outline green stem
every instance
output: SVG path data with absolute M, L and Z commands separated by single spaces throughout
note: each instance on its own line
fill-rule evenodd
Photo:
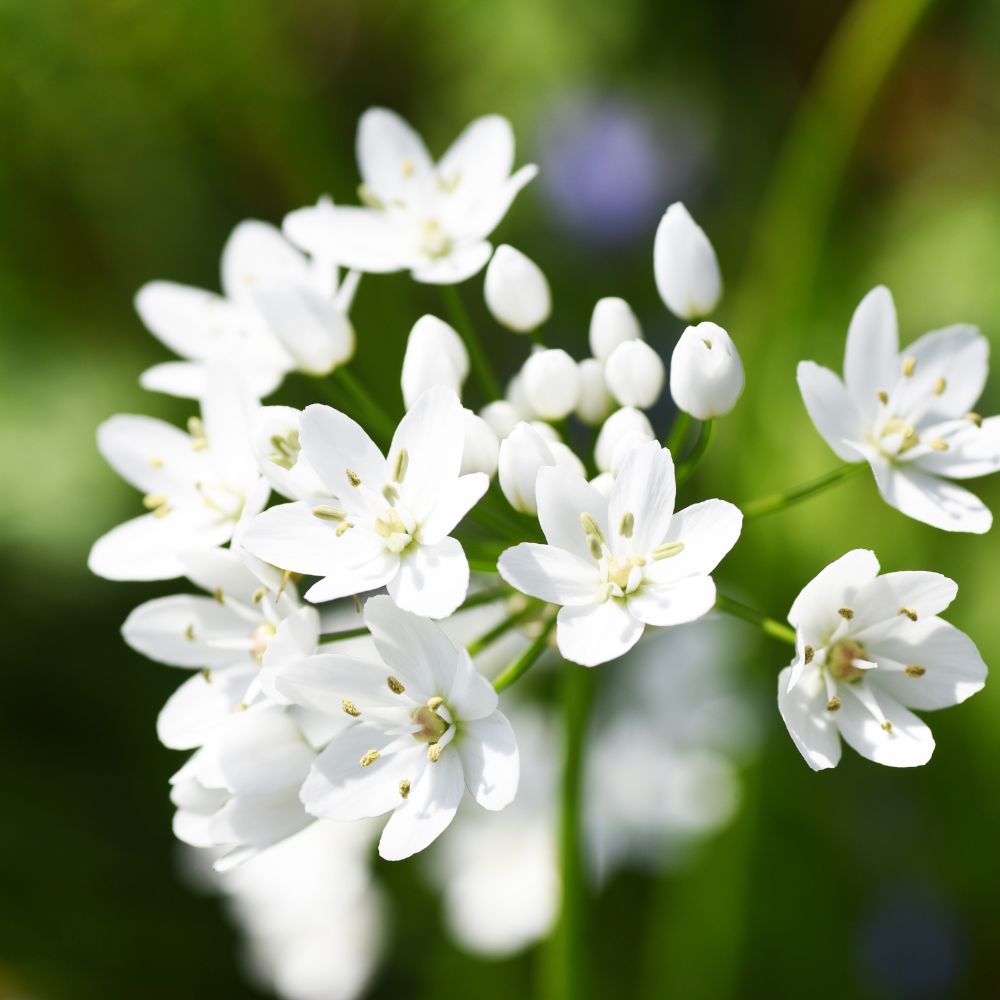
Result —
M 323 641 L 321 645 L 334 642 L 358 637 L 367 635 L 369 631 L 366 625 L 329 634 L 322 636 Z
M 509 616 L 477 639 L 467 644 L 467 650 L 470 656 L 475 656 L 492 645 L 514 628 L 538 614 L 538 605 L 532 604 Z
M 542 630 L 527 649 L 509 666 L 493 680 L 493 688 L 499 693 L 514 683 L 531 668 L 547 648 L 548 638 L 556 622 L 556 616 L 552 615 L 550 619 L 544 623 Z
M 763 516 L 783 509 L 808 498 L 855 475 L 866 467 L 862 461 L 857 463 L 846 463 L 811 481 L 783 492 L 749 502 L 741 507 L 745 519 Z
M 503 393 L 480 343 L 456 286 L 452 285 L 441 285 L 441 291 L 452 322 L 462 338 L 470 355 L 470 361 L 482 388 L 488 400 L 502 399 Z
M 390 440 L 395 433 L 396 423 L 353 375 L 342 365 L 335 370 L 332 377 L 350 398 L 376 430 L 378 434 Z
M 677 455 L 685 440 L 692 421 L 691 415 L 683 411 L 679 411 L 675 418 L 667 440 L 666 446 L 672 455 Z
M 459 612 L 482 605 L 495 602 L 509 597 L 512 593 L 511 589 L 505 585 L 497 587 L 491 587 L 478 592 L 469 596 L 459 610 Z
M 699 436 L 691 453 L 688 457 L 678 468 L 676 474 L 676 486 L 681 486 L 691 477 L 703 459 L 710 444 L 714 427 L 714 420 L 703 421 L 700 427 Z
M 597 676 L 591 669 L 567 663 L 563 667 L 564 678 L 565 748 L 559 838 L 559 859 L 562 894 L 560 916 L 550 944 L 551 967 L 548 995 L 556 1000 L 585 1000 L 593 991 L 589 970 L 590 945 L 589 896 L 584 869 L 581 810 L 585 738 Z
M 767 635 L 777 640 L 796 645 L 796 632 L 791 627 L 775 619 L 769 617 L 744 604 L 719 594 L 716 599 L 716 609 L 730 615 L 741 619 L 758 627 Z

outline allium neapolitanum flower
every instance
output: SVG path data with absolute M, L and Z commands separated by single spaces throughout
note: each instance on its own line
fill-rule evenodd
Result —
M 285 218 L 284 230 L 292 241 L 314 255 L 367 273 L 409 270 L 417 281 L 441 284 L 459 283 L 482 270 L 493 250 L 487 238 L 503 218 L 517 194 L 538 172 L 534 165 L 525 166 L 511 175 L 514 159 L 514 137 L 508 120 L 494 114 L 474 120 L 435 165 L 419 135 L 397 113 L 376 107 L 365 112 L 359 124 L 357 154 L 362 183 L 358 192 L 366 207 L 303 208 Z
M 988 671 L 970 637 L 937 616 L 956 598 L 957 584 L 940 574 L 925 572 L 896 572 L 879 576 L 879 564 L 873 552 L 855 549 L 828 566 L 802 590 L 789 612 L 789 621 L 796 629 L 797 657 L 779 674 L 778 708 L 799 751 L 813 770 L 834 767 L 841 759 L 841 737 L 862 756 L 887 766 L 906 767 L 926 764 L 935 746 L 929 727 L 908 709 L 933 710 L 960 703 L 982 688 Z
M 438 625 L 400 609 L 385 596 L 369 598 L 363 612 L 382 663 L 373 663 L 340 654 L 319 654 L 283 668 L 276 680 L 277 689 L 294 703 L 351 724 L 332 739 L 316 760 L 301 791 L 307 811 L 326 820 L 353 820 L 393 812 L 382 834 L 378 853 L 387 860 L 401 860 L 425 848 L 451 823 L 466 788 L 483 808 L 501 810 L 515 797 L 519 775 L 518 747 L 508 720 L 497 710 L 498 696 L 489 682 L 476 671 L 465 648 L 457 648 Z
M 312 375 L 324 375 L 350 358 L 354 349 L 354 333 L 347 316 L 356 285 L 356 274 L 338 287 L 337 266 L 319 258 L 311 261 L 291 245 L 274 226 L 253 220 L 238 224 L 224 247 L 222 259 L 222 296 L 196 288 L 159 280 L 143 286 L 136 297 L 136 308 L 146 327 L 162 342 L 186 360 L 159 364 L 143 373 L 141 383 L 145 388 L 196 399 L 205 393 L 207 368 L 221 364 L 238 373 L 258 397 L 270 394 L 288 372 L 298 369 Z M 332 206 L 324 203 L 316 211 L 327 212 Z
M 486 305 L 497 322 L 515 332 L 527 333 L 542 325 L 548 318 L 551 312 L 551 295 L 547 279 L 537 264 L 520 251 L 503 243 L 496 250 L 487 268 L 484 285 L 484 294 Z
M 627 457 L 607 500 L 583 479 L 563 469 L 547 467 L 539 471 L 536 490 L 539 522 L 549 544 L 522 543 L 503 552 L 497 565 L 502 578 L 525 594 L 562 606 L 557 618 L 557 644 L 565 659 L 590 667 L 619 657 L 635 645 L 646 626 L 669 626 L 691 621 L 707 613 L 715 603 L 716 589 L 710 574 L 738 539 L 742 524 L 742 513 L 727 501 L 707 500 L 674 514 L 675 484 L 671 453 L 651 441 L 634 449 Z
M 709 420 L 724 416 L 732 410 L 744 388 L 744 373 L 740 357 L 732 340 L 723 328 L 712 322 L 704 322 L 686 328 L 673 351 L 670 370 L 670 393 L 678 409 L 702 420 Z
M 798 365 L 798 381 L 807 410 L 819 432 L 838 456 L 848 462 L 869 461 L 883 499 L 909 517 L 945 530 L 984 533 L 992 524 L 992 514 L 975 495 L 947 480 L 979 477 L 1000 470 L 1000 417 L 984 419 L 972 410 L 983 389 L 987 377 L 988 344 L 975 327 L 959 324 L 928 333 L 900 353 L 895 305 L 888 290 L 880 285 L 867 294 L 854 313 L 847 336 L 843 382 L 831 371 L 806 360 Z
M 332 407 L 317 404 L 306 407 L 301 418 L 301 451 L 336 500 L 318 505 L 302 501 L 271 508 L 256 518 L 243 540 L 248 551 L 285 570 L 322 577 L 305 595 L 317 603 L 385 587 L 399 606 L 431 618 L 446 617 L 466 599 L 470 568 L 462 547 L 449 533 L 484 494 L 490 480 L 482 473 L 460 475 L 464 444 L 463 407 L 452 390 L 439 387 L 428 390 L 399 423 L 386 458 L 358 424 Z
M 209 548 L 229 541 L 251 495 L 262 507 L 268 494 L 256 488 L 261 476 L 250 443 L 249 431 L 258 405 L 234 381 L 212 375 L 201 407 L 202 417 L 189 419 L 187 433 L 161 420 L 144 416 L 120 414 L 108 419 L 98 429 L 98 447 L 102 455 L 121 477 L 144 493 L 143 503 L 148 513 L 118 525 L 95 542 L 89 557 L 89 568 L 97 575 L 114 580 L 144 580 L 167 579 L 183 575 L 186 569 L 181 553 L 187 550 Z
M 679 318 L 687 320 L 704 318 L 714 310 L 722 294 L 722 280 L 715 252 L 707 236 L 682 203 L 676 202 L 668 207 L 657 229 L 654 247 L 654 274 L 658 290 L 665 304 Z

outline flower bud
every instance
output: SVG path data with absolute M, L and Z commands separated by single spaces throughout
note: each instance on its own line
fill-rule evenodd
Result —
M 625 407 L 615 412 L 606 420 L 599 433 L 595 447 L 595 461 L 598 469 L 602 472 L 613 472 L 633 446 L 655 439 L 653 429 L 646 415 L 639 410 L 629 407 Z
M 476 472 L 482 472 L 491 477 L 497 471 L 500 442 L 498 436 L 487 422 L 468 408 L 463 410 L 465 435 L 461 469 L 461 475 Z
M 537 513 L 535 490 L 538 473 L 542 467 L 557 464 L 550 445 L 544 441 L 538 431 L 522 421 L 500 445 L 498 467 L 499 484 L 505 497 L 515 510 L 532 515 Z
M 561 441 L 547 442 L 556 466 L 567 469 L 584 479 L 586 475 L 586 469 L 584 464 L 572 449 Z
M 703 322 L 684 331 L 673 352 L 670 373 L 670 392 L 678 408 L 701 420 L 707 420 L 726 415 L 732 409 L 744 388 L 744 372 L 738 352 L 727 332 L 715 323 Z
M 487 307 L 498 323 L 516 332 L 525 333 L 534 330 L 549 317 L 551 310 L 551 298 L 548 283 L 542 271 L 532 260 L 511 246 L 504 244 L 497 248 L 486 270 L 484 292 Z
M 576 412 L 581 421 L 591 426 L 600 425 L 609 414 L 614 405 L 614 401 L 608 389 L 602 364 L 595 358 L 589 358 L 579 363 L 580 389 Z
M 431 315 L 425 315 L 418 320 L 410 332 L 402 365 L 401 385 L 405 407 L 409 409 L 424 391 L 435 386 L 442 385 L 452 389 L 460 398 L 462 386 L 469 372 L 469 358 L 465 346 L 457 332 L 446 323 Z
M 609 472 L 602 472 L 590 481 L 590 485 L 600 493 L 605 499 L 609 499 L 616 480 L 614 476 Z
M 713 311 L 721 295 L 722 287 L 721 275 L 714 249 L 704 232 L 694 221 L 682 203 L 676 202 L 668 208 L 657 229 L 654 246 L 654 274 L 658 290 L 665 304 L 679 318 L 690 320 L 706 316 Z
M 615 297 L 607 297 L 599 300 L 596 304 L 592 314 L 589 332 L 589 341 L 593 356 L 600 361 L 605 361 L 619 344 L 631 340 L 641 339 L 642 335 L 641 328 L 635 315 L 628 303 L 623 299 Z
M 517 409 L 514 404 L 505 399 L 501 399 L 492 402 L 481 408 L 479 415 L 491 428 L 499 440 L 506 438 L 521 419 Z
M 580 388 L 580 376 L 576 362 L 568 353 L 560 349 L 543 349 L 535 352 L 527 359 L 520 373 L 523 392 L 528 403 L 538 416 L 548 420 L 560 420 L 573 411 L 577 404 Z
M 519 372 L 509 380 L 506 389 L 506 399 L 516 411 L 519 420 L 532 421 L 538 416 L 526 395 L 523 373 Z
M 616 400 L 622 405 L 646 408 L 653 406 L 662 391 L 665 380 L 665 367 L 657 352 L 643 340 L 631 340 L 618 345 L 606 361 L 604 374 L 607 385 Z

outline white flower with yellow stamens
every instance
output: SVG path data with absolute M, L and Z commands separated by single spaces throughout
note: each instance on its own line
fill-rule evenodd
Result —
M 513 729 L 497 708 L 498 698 L 490 683 L 476 671 L 466 650 L 455 647 L 439 625 L 399 609 L 386 597 L 372 597 L 365 603 L 365 619 L 382 662 L 374 663 L 343 655 L 319 654 L 283 668 L 275 681 L 277 690 L 293 703 L 351 724 L 333 738 L 317 758 L 302 789 L 302 800 L 310 813 L 323 819 L 350 820 L 392 813 L 380 839 L 379 854 L 387 860 L 401 860 L 425 848 L 451 823 L 466 789 L 483 808 L 499 811 L 513 800 L 519 779 L 519 759 Z
M 848 462 L 869 461 L 883 499 L 908 516 L 944 530 L 983 533 L 992 525 L 992 514 L 975 495 L 947 480 L 972 478 L 1000 471 L 1000 416 L 984 420 L 972 410 L 982 391 L 987 377 L 988 343 L 974 326 L 956 325 L 928 333 L 900 353 L 895 305 L 888 290 L 880 286 L 869 292 L 855 311 L 847 336 L 843 382 L 830 370 L 807 361 L 798 365 L 798 382 L 807 409 L 817 429 L 837 455 Z
M 691 621 L 707 613 L 715 603 L 716 591 L 710 574 L 739 537 L 743 516 L 735 506 L 720 500 L 707 500 L 674 514 L 675 484 L 671 454 L 654 441 L 635 448 L 624 463 L 607 499 L 580 477 L 561 468 L 544 467 L 538 474 L 536 490 L 539 520 L 548 544 L 523 543 L 505 551 L 497 562 L 500 576 L 523 593 L 563 607 L 558 614 L 557 643 L 564 658 L 591 667 L 619 657 L 637 643 L 646 625 L 667 626 Z
M 268 493 L 257 488 L 261 476 L 250 445 L 250 428 L 259 405 L 237 382 L 214 372 L 201 407 L 202 417 L 190 419 L 186 432 L 154 417 L 120 414 L 104 422 L 98 430 L 98 449 L 111 466 L 130 484 L 143 491 L 147 513 L 115 527 L 96 542 L 90 551 L 89 566 L 96 575 L 117 580 L 147 580 L 168 579 L 185 574 L 184 551 L 209 548 L 228 542 L 251 496 L 262 508 Z
M 515 140 L 508 120 L 494 114 L 477 119 L 468 126 L 437 163 L 433 162 L 420 136 L 397 114 L 381 107 L 367 110 L 359 122 L 357 153 L 362 182 L 358 192 L 365 206 L 304 207 L 285 218 L 284 231 L 293 242 L 314 255 L 364 272 L 410 271 L 417 281 L 438 284 L 458 283 L 481 271 L 493 250 L 487 238 L 504 216 L 518 193 L 538 172 L 532 164 L 512 173 Z
M 801 591 L 787 617 L 796 630 L 797 657 L 778 677 L 778 706 L 792 739 L 810 767 L 817 771 L 837 765 L 841 754 L 841 737 L 862 756 L 887 766 L 908 767 L 926 764 L 935 748 L 929 727 L 908 709 L 933 710 L 960 703 L 982 688 L 988 671 L 970 637 L 937 616 L 956 598 L 957 584 L 945 577 L 931 572 L 899 572 L 879 575 L 879 564 L 872 551 L 855 549 L 828 566 Z
M 257 517 L 243 538 L 244 547 L 263 560 L 287 570 L 322 577 L 305 595 L 316 603 L 386 587 L 398 606 L 432 618 L 447 617 L 464 601 L 469 583 L 469 566 L 463 548 L 449 533 L 484 494 L 490 480 L 482 473 L 461 474 L 465 429 L 462 406 L 452 390 L 437 386 L 424 393 L 399 424 L 386 457 L 358 424 L 342 413 L 324 405 L 308 406 L 301 417 L 301 448 L 305 457 L 337 502 L 316 504 L 301 502 L 276 506 Z

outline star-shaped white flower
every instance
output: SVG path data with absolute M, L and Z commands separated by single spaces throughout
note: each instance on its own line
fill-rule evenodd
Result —
M 186 432 L 154 417 L 120 414 L 107 420 L 98 428 L 98 447 L 105 460 L 128 482 L 143 492 L 147 513 L 115 527 L 96 542 L 90 552 L 88 567 L 97 575 L 113 580 L 157 580 L 185 575 L 184 552 L 225 544 L 231 537 L 248 504 L 263 506 L 269 493 L 259 488 L 260 474 L 250 444 L 250 428 L 258 405 L 238 382 L 212 374 L 201 408 L 202 418 L 191 418 Z
M 301 417 L 301 449 L 306 459 L 338 501 L 319 505 L 303 502 L 275 506 L 258 517 L 245 536 L 244 545 L 259 558 L 287 570 L 322 577 L 305 595 L 317 603 L 385 587 L 400 607 L 434 619 L 448 616 L 463 602 L 468 588 L 469 566 L 461 544 L 449 534 L 488 488 L 489 478 L 480 472 L 460 476 L 464 443 L 463 407 L 451 389 L 436 387 L 425 392 L 399 424 L 386 458 L 359 425 L 338 410 L 322 405 L 308 406 Z
M 487 238 L 505 215 L 518 192 L 537 174 L 537 167 L 528 164 L 511 175 L 514 159 L 514 137 L 508 120 L 494 114 L 477 119 L 466 128 L 437 164 L 433 162 L 420 136 L 395 112 L 375 107 L 361 116 L 356 147 L 362 182 L 359 192 L 366 207 L 336 206 L 325 212 L 313 207 L 297 210 L 285 218 L 284 229 L 291 240 L 308 252 L 361 271 L 386 272 L 409 270 L 417 281 L 440 284 L 458 283 L 481 271 L 493 251 Z
M 558 467 L 543 467 L 538 475 L 536 491 L 539 520 L 548 544 L 523 543 L 503 552 L 497 565 L 502 578 L 524 593 L 559 606 L 556 641 L 563 657 L 588 667 L 620 657 L 638 641 L 646 625 L 669 626 L 691 621 L 707 613 L 715 603 L 716 591 L 710 574 L 739 537 L 743 514 L 733 505 L 721 500 L 707 500 L 674 514 L 675 482 L 671 453 L 650 441 L 630 452 L 607 499 L 580 477 Z
M 869 461 L 883 499 L 909 517 L 945 530 L 983 533 L 991 527 L 992 514 L 975 495 L 947 480 L 974 478 L 1000 470 L 1000 417 L 985 419 L 971 411 L 983 389 L 987 375 L 988 344 L 975 327 L 960 324 L 928 333 L 900 353 L 895 305 L 888 290 L 880 286 L 869 292 L 855 311 L 847 336 L 843 382 L 831 371 L 808 361 L 798 365 L 798 381 L 810 418 L 835 453 L 847 462 Z
M 371 597 L 365 605 L 365 619 L 382 662 L 375 663 L 335 654 L 319 654 L 283 668 L 275 682 L 277 689 L 295 704 L 353 723 L 332 739 L 316 760 L 301 792 L 307 810 L 317 817 L 343 821 L 392 813 L 380 837 L 379 854 L 387 860 L 401 860 L 425 848 L 451 823 L 466 788 L 482 807 L 499 811 L 514 799 L 520 774 L 516 740 L 507 718 L 497 710 L 498 696 L 487 680 L 476 671 L 466 650 L 455 647 L 439 625 L 400 609 L 387 597 Z
M 908 709 L 933 710 L 960 703 L 983 687 L 987 670 L 973 642 L 964 633 L 937 617 L 957 595 L 957 584 L 945 577 L 931 572 L 895 572 L 879 576 L 879 563 L 871 550 L 853 550 L 828 566 L 802 590 L 789 612 L 788 620 L 796 628 L 796 660 L 778 676 L 778 706 L 790 734 L 809 766 L 816 770 L 835 766 L 841 757 L 841 737 L 862 756 L 887 766 L 908 767 L 927 763 L 935 747 L 928 726 Z
M 144 388 L 195 399 L 204 394 L 208 368 L 221 363 L 239 376 L 257 396 L 266 396 L 276 388 L 287 373 L 296 369 L 320 376 L 352 357 L 355 335 L 347 316 L 356 285 L 356 274 L 338 287 L 337 267 L 320 257 L 310 261 L 272 225 L 252 220 L 239 224 L 228 239 L 222 255 L 222 295 L 171 282 L 155 281 L 142 287 L 136 297 L 136 308 L 148 330 L 185 360 L 159 364 L 144 372 L 140 380 Z M 329 203 L 320 203 L 317 212 L 330 210 Z

